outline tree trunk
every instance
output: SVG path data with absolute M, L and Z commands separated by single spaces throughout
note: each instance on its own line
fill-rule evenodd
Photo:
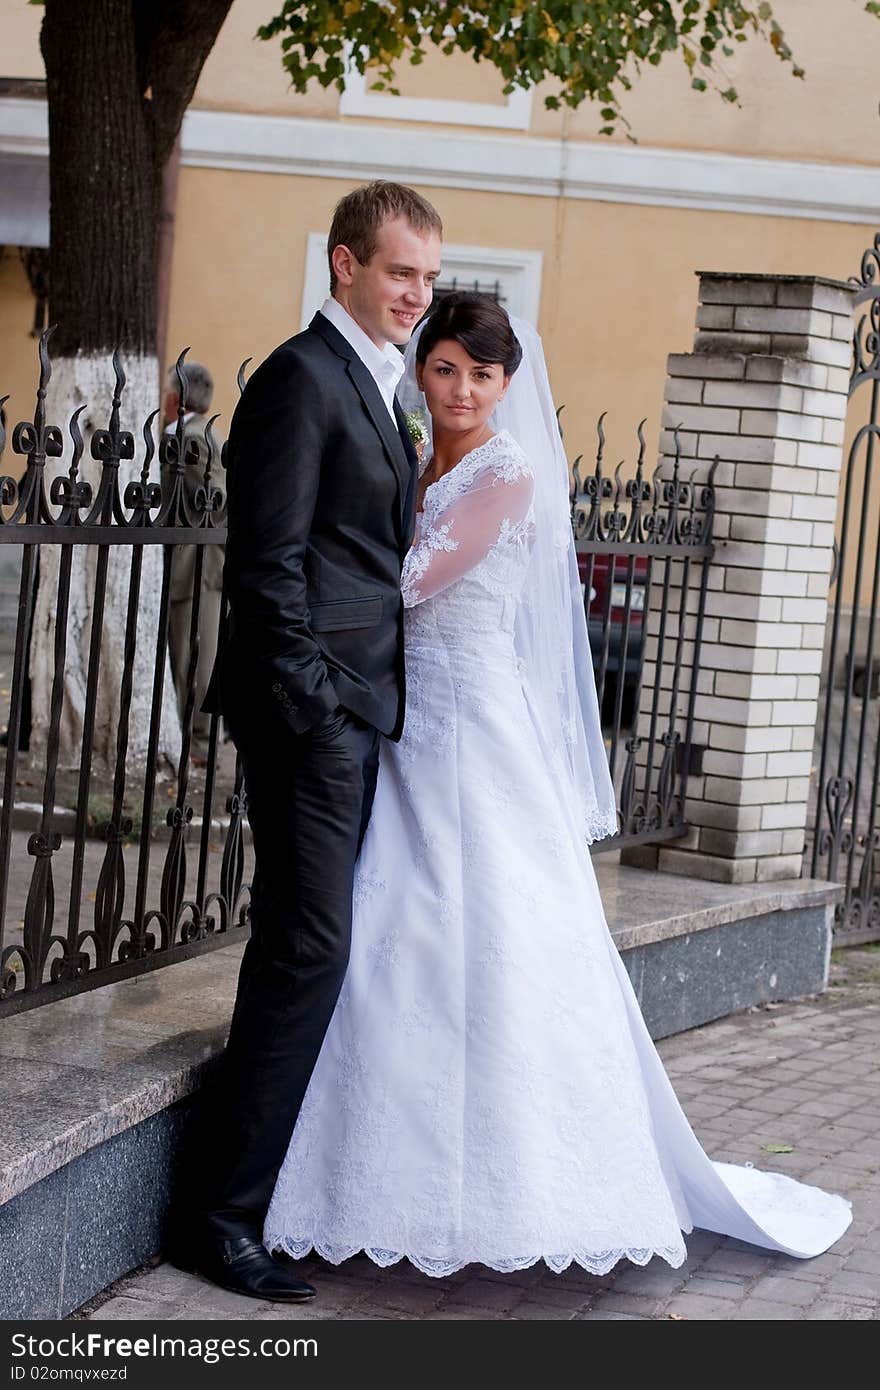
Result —
M 94 770 L 99 777 L 108 777 L 115 763 L 118 714 L 120 708 L 131 553 L 131 547 L 116 542 L 110 549 L 103 603 L 102 636 L 92 745 Z M 98 551 L 95 546 L 75 546 L 70 581 L 64 687 L 58 766 L 69 769 L 79 766 L 83 740 L 92 621 L 98 577 Z M 163 547 L 146 546 L 143 552 L 126 765 L 133 778 L 145 771 L 162 580 Z M 96 428 L 107 428 L 115 377 L 108 356 L 84 353 L 55 360 L 48 398 L 50 418 L 60 425 L 78 401 L 89 403 L 80 421 L 86 444 L 80 466 L 80 477 L 90 483 L 96 495 L 102 466 L 88 455 L 88 442 Z M 42 545 L 31 648 L 32 716 L 31 755 L 43 766 L 49 725 L 50 694 L 54 672 L 54 639 L 61 547 Z M 142 424 L 156 405 L 156 358 L 127 356 L 122 359 L 127 380 L 123 398 L 122 427 L 131 430 L 140 448 L 134 460 L 119 464 L 120 492 L 129 479 L 139 474 L 143 459 Z M 170 669 L 166 665 L 158 762 L 159 775 L 172 775 L 180 752 L 180 725 Z M 68 457 L 53 462 L 52 473 L 67 470 Z M 153 477 L 159 478 L 154 460 Z
M 155 335 L 155 240 L 160 182 L 155 166 L 148 105 L 140 95 L 131 7 L 116 0 L 47 0 L 41 38 L 47 76 L 50 147 L 50 321 L 57 325 L 51 345 L 54 358 L 49 400 L 50 418 L 64 429 L 75 408 L 85 400 L 82 476 L 96 488 L 101 469 L 89 456 L 91 434 L 108 424 L 113 381 L 110 353 L 119 346 L 127 375 L 122 424 L 140 441 L 144 417 L 159 404 Z M 96 557 L 91 548 L 77 547 L 71 580 L 59 767 L 77 767 L 81 755 Z M 112 549 L 102 628 L 100 686 L 93 749 L 96 773 L 109 773 L 115 754 L 130 554 L 125 546 Z M 30 751 L 42 762 L 48 733 L 60 548 L 43 545 L 31 648 L 33 725 Z M 150 633 L 156 631 L 162 571 L 161 547 L 145 550 L 128 762 L 132 772 L 144 766 L 151 686 Z M 161 753 L 171 766 L 179 749 L 180 729 L 169 677 L 164 690 Z M 140 470 L 139 458 L 119 465 L 120 491 Z M 47 488 L 53 475 L 67 470 L 68 457 L 47 466 Z
M 50 148 L 50 321 L 57 325 L 51 346 L 54 358 L 49 417 L 64 429 L 74 410 L 85 400 L 82 476 L 96 486 L 101 467 L 88 454 L 92 430 L 107 427 L 113 383 L 110 353 L 119 347 L 127 377 L 120 425 L 135 434 L 136 458 L 119 465 L 120 494 L 141 469 L 143 420 L 157 406 L 160 375 L 156 354 L 156 259 L 163 172 L 205 59 L 227 14 L 231 0 L 46 0 L 40 43 L 46 67 Z M 127 547 L 112 550 L 102 631 L 100 693 L 94 743 L 94 768 L 108 772 L 114 760 L 129 569 Z M 79 553 L 72 577 L 59 766 L 79 765 L 96 557 Z M 163 559 L 160 547 L 145 547 L 130 729 L 129 762 L 133 769 L 144 763 Z M 32 751 L 39 760 L 46 744 L 59 561 L 58 547 L 43 546 L 31 652 L 33 707 Z M 166 672 L 159 756 L 173 766 L 179 753 L 180 731 L 170 674 Z M 47 485 L 69 465 L 65 458 L 46 466 Z
M 104 354 L 116 347 L 145 356 L 155 353 L 155 244 L 162 166 L 157 164 L 150 102 L 141 92 L 132 4 L 111 0 L 47 0 L 40 41 L 46 68 L 49 115 L 51 238 L 50 269 L 51 319 L 58 325 L 52 347 L 53 355 Z

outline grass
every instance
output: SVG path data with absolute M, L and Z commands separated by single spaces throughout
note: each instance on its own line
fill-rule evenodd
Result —
M 100 793 L 94 793 L 89 798 L 87 805 L 87 831 L 92 838 L 104 838 L 112 820 L 113 800 L 111 795 Z M 122 817 L 131 821 L 132 828 L 124 839 L 125 843 L 139 842 L 142 835 L 142 805 L 123 799 Z M 164 823 L 164 807 L 153 810 L 152 821 L 153 830 Z

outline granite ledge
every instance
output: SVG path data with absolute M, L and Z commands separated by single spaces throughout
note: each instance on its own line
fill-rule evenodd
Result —
M 151 1079 L 138 1090 L 131 1090 L 111 1105 L 96 1109 L 94 1105 L 63 1132 L 41 1136 L 12 1156 L 4 1154 L 0 1168 L 0 1206 L 102 1143 L 121 1134 L 199 1089 L 212 1062 L 202 1061 L 179 1069 L 175 1074 Z M 215 1056 L 220 1055 L 225 1037 L 225 1028 L 217 1030 Z
M 0 1154 L 0 1205 L 88 1151 L 192 1094 L 201 1084 L 207 1071 L 222 1050 L 231 1013 L 243 942 L 210 953 L 4 1019 L 0 1024 L 0 1072 L 15 1072 L 21 1093 L 5 1107 L 6 1120 Z
M 831 906 L 841 900 L 844 891 L 841 885 L 810 879 L 781 880 L 735 885 L 668 874 L 628 866 L 610 865 L 597 866 L 597 876 L 611 933 L 618 950 L 623 951 L 719 926 L 782 911 Z
M 0 1205 L 85 1153 L 196 1091 L 223 1047 L 234 996 L 242 942 L 196 958 L 5 1019 L 0 1024 L 0 1068 L 17 1072 L 21 1093 L 6 1106 L 6 1137 L 0 1149 Z M 619 865 L 609 858 L 595 865 L 609 925 L 618 950 L 627 951 L 700 931 L 787 910 L 830 907 L 842 894 L 838 886 L 808 879 L 733 886 Z

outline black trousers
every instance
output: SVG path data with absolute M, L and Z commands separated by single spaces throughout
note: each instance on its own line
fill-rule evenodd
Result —
M 301 1104 L 337 1000 L 349 958 L 354 867 L 371 811 L 378 768 L 378 731 L 341 708 L 313 729 L 296 736 L 276 720 L 240 727 L 233 710 L 228 722 L 243 762 L 256 865 L 252 889 L 251 936 L 244 954 L 228 1042 L 209 1107 L 210 1150 L 204 1155 L 203 1180 L 208 1179 L 208 1231 L 222 1237 L 259 1233 Z

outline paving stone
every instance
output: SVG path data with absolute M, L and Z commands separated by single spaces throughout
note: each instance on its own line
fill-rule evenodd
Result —
M 257 1300 L 216 1286 L 212 1284 L 204 1283 L 201 1292 L 189 1300 L 194 1308 L 209 1307 L 213 1314 L 235 1318 L 249 1318 L 257 1315 L 262 1300 Z
M 487 1310 L 508 1311 L 521 1295 L 521 1291 L 486 1280 L 475 1279 L 463 1285 L 448 1297 L 448 1302 L 443 1305 L 449 1307 L 463 1305 L 477 1307 Z
M 656 1261 L 658 1267 L 649 1266 L 642 1268 L 628 1269 L 613 1282 L 614 1292 L 630 1292 L 641 1295 L 662 1297 L 671 1294 L 683 1286 L 689 1276 L 688 1265 L 676 1270 L 665 1266 Z
M 577 1266 L 570 1271 L 564 1271 L 558 1275 L 552 1275 L 542 1261 L 523 1270 L 506 1273 L 487 1269 L 479 1275 L 483 1280 L 520 1288 L 529 1288 L 538 1285 L 547 1277 L 562 1280 L 579 1275 L 586 1279 L 592 1278 Z M 437 1280 L 438 1285 L 444 1286 L 452 1281 Z
M 810 1307 L 806 1312 L 805 1317 L 810 1320 L 875 1320 L 877 1315 L 875 1310 L 869 1307 L 848 1303 L 844 1300 L 830 1299 L 822 1299 Z
M 308 1322 L 314 1321 L 335 1320 L 335 1316 L 322 1311 L 315 1300 L 307 1304 L 293 1306 L 280 1304 L 262 1304 L 258 1309 L 256 1316 L 253 1320 L 258 1322 L 269 1321 L 281 1321 L 291 1324 L 296 1324 L 301 1321 Z M 347 1316 L 354 1316 L 355 1309 L 351 1311 Z
M 732 1306 L 730 1300 L 693 1293 L 686 1289 L 664 1305 L 664 1314 L 677 1314 L 690 1320 L 713 1320 L 728 1319 L 732 1314 Z
M 745 1297 L 748 1291 L 749 1283 L 744 1277 L 741 1282 L 733 1278 L 707 1277 L 701 1272 L 689 1280 L 686 1286 L 687 1295 L 698 1295 L 713 1298 L 720 1298 L 735 1302 Z
M 315 1273 L 310 1277 L 317 1290 L 317 1298 L 322 1301 L 330 1301 L 338 1303 L 355 1299 L 371 1292 L 379 1286 L 379 1280 L 345 1278 L 329 1281 L 321 1278 L 320 1273 Z M 408 1288 L 413 1286 L 385 1281 L 384 1288 L 389 1291 L 398 1287 Z M 441 1290 L 435 1290 L 435 1295 L 439 1298 Z
M 816 1293 L 809 1282 L 780 1275 L 770 1274 L 758 1280 L 755 1290 L 755 1296 L 765 1301 L 775 1302 L 797 1306 L 803 1306 L 812 1301 Z
M 175 1298 L 186 1297 L 202 1287 L 202 1282 L 194 1275 L 178 1269 L 169 1263 L 165 1263 L 142 1274 L 139 1279 L 137 1287 L 140 1294 L 146 1297 L 161 1298 Z
M 442 1290 L 425 1288 L 421 1286 L 410 1286 L 400 1283 L 396 1285 L 387 1284 L 362 1296 L 363 1306 L 382 1305 L 395 1312 L 410 1313 L 416 1315 L 430 1311 L 437 1307 L 445 1296 Z
M 613 1289 L 598 1296 L 593 1302 L 593 1311 L 616 1312 L 638 1315 L 649 1318 L 654 1317 L 660 1308 L 661 1300 L 653 1296 L 642 1296 L 634 1293 L 624 1292 L 618 1293 Z
M 761 1274 L 766 1270 L 772 1258 L 769 1253 L 765 1256 L 756 1251 L 736 1249 L 723 1246 L 707 1259 L 702 1269 L 707 1273 L 711 1272 L 737 1274 L 744 1276 L 753 1276 Z
M 164 1311 L 157 1313 L 156 1303 L 143 1301 L 137 1296 L 131 1297 L 119 1296 L 111 1299 L 100 1308 L 93 1316 L 95 1321 L 114 1320 L 143 1320 L 161 1318 L 172 1315 Z
M 696 1230 L 686 1237 L 686 1241 L 689 1261 L 702 1256 L 707 1256 L 717 1249 L 723 1238 L 715 1233 Z
M 760 1297 L 750 1297 L 738 1305 L 733 1317 L 737 1320 L 798 1320 L 804 1315 L 801 1307 L 788 1303 L 766 1300 Z
M 847 1256 L 843 1267 L 846 1273 L 856 1273 L 860 1275 L 880 1276 L 880 1251 L 864 1247 L 854 1251 L 851 1255 Z
M 636 1314 L 631 1314 L 594 1310 L 585 1313 L 579 1316 L 578 1320 L 647 1320 Z
M 195 1306 L 190 1304 L 179 1306 L 172 1306 L 164 1316 L 171 1320 L 215 1320 L 222 1323 L 230 1322 L 230 1313 L 210 1306 Z M 236 1320 L 256 1320 L 259 1316 L 256 1311 L 249 1316 L 242 1314 Z
M 616 1281 L 618 1275 L 629 1267 L 627 1261 L 622 1261 L 617 1269 L 603 1275 L 597 1275 L 590 1273 L 578 1265 L 573 1264 L 566 1270 L 558 1274 L 546 1270 L 540 1287 L 553 1288 L 572 1287 L 598 1291 L 609 1286 Z
M 830 1294 L 851 1294 L 880 1301 L 880 1274 L 857 1271 L 847 1269 L 833 1275 L 827 1287 Z
M 419 1321 L 424 1319 L 416 1315 L 403 1313 L 399 1311 L 382 1310 L 377 1308 L 372 1310 L 355 1304 L 351 1309 L 341 1312 L 335 1317 L 333 1321 L 362 1320 L 407 1321 Z
M 513 1305 L 515 1312 L 526 1302 L 534 1302 L 571 1310 L 581 1309 L 596 1296 L 586 1289 L 572 1288 L 568 1289 L 543 1286 L 528 1294 L 524 1295 L 518 1294 L 517 1300 Z
M 786 1107 L 786 1099 L 775 1092 L 764 1095 L 753 1095 L 749 1101 L 749 1109 L 754 1113 L 779 1115 Z
M 575 1307 L 566 1307 L 553 1303 L 532 1302 L 527 1299 L 517 1304 L 508 1317 L 517 1320 L 570 1320 L 589 1307 L 589 1300 L 584 1300 Z
M 489 1309 L 482 1308 L 457 1306 L 453 1308 L 442 1308 L 434 1311 L 428 1315 L 427 1320 L 475 1320 L 484 1321 L 495 1320 L 496 1316 Z

